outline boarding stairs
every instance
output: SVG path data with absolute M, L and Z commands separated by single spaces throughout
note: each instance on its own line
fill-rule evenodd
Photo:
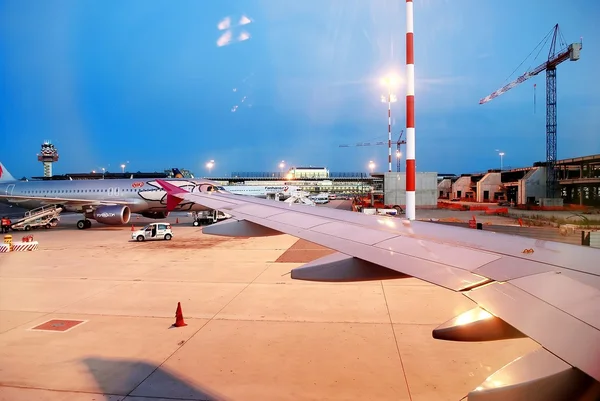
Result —
M 306 194 L 302 193 L 302 194 L 298 193 L 293 195 L 289 197 L 284 201 L 285 203 L 296 204 L 302 204 L 311 206 L 315 206 L 316 204 L 315 202 L 307 197 Z
M 34 228 L 38 228 L 42 227 L 47 228 L 55 227 L 58 223 L 60 219 L 59 216 L 63 209 L 62 207 L 55 205 L 48 205 L 31 210 L 25 213 L 24 217 L 11 225 L 12 230 L 21 230 L 28 231 Z

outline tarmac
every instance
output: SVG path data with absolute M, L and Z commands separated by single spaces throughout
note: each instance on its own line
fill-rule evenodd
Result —
M 173 224 L 174 236 L 171 241 L 131 242 L 131 226 L 113 227 L 94 223 L 90 230 L 76 230 L 77 216 L 64 215 L 58 228 L 30 232 L 40 245 L 37 251 L 0 254 L 0 401 L 79 401 L 236 400 L 445 400 L 458 401 L 502 366 L 540 346 L 528 339 L 475 343 L 446 342 L 432 339 L 431 331 L 440 324 L 476 306 L 466 297 L 412 278 L 358 283 L 320 283 L 291 280 L 289 270 L 332 251 L 287 235 L 262 238 L 229 238 L 206 235 L 184 213 L 167 218 Z M 187 326 L 171 328 L 180 301 Z M 152 220 L 133 217 L 132 222 L 137 228 Z M 12 232 L 14 239 L 20 239 L 21 233 Z

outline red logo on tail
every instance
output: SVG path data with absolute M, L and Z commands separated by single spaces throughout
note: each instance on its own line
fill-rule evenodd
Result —
M 1 178 L 3 174 L 3 169 L 1 164 L 0 166 L 0 178 Z

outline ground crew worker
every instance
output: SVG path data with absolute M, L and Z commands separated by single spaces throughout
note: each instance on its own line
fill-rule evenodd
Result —
M 5 216 L 3 216 L 1 220 L 1 228 L 3 233 L 7 233 L 10 225 L 10 220 Z

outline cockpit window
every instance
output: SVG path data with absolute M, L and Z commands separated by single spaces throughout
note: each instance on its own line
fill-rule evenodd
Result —
M 222 186 L 217 186 L 217 188 L 216 186 L 217 190 L 223 191 L 226 189 Z

